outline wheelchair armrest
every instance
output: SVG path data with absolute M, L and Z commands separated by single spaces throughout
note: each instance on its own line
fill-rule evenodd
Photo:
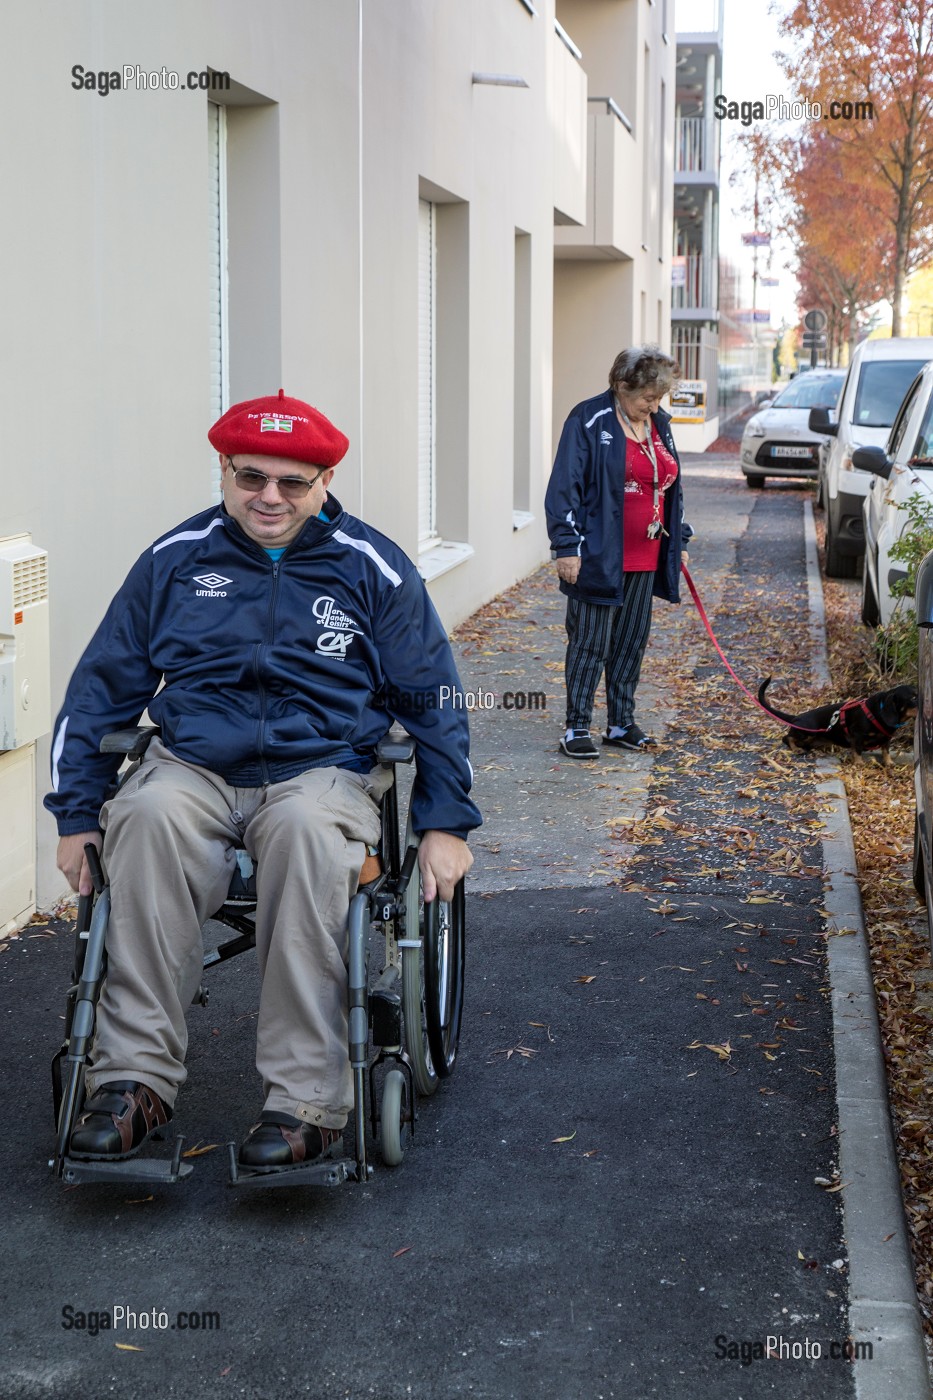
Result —
M 121 753 L 132 759 L 142 758 L 152 738 L 160 732 L 157 726 L 137 726 L 105 734 L 100 741 L 99 749 L 101 753 Z
M 376 751 L 377 760 L 381 765 L 388 766 L 398 763 L 409 763 L 413 761 L 415 750 L 414 740 L 407 734 L 393 736 L 391 733 L 379 741 Z

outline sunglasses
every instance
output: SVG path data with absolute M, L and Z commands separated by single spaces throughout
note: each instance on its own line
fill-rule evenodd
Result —
M 271 478 L 265 473 L 250 467 L 236 468 L 231 465 L 230 469 L 238 487 L 250 493 L 262 492 L 271 479 L 285 498 L 298 500 L 306 497 L 309 491 L 326 469 L 322 468 L 314 478 L 310 480 L 303 477 L 288 476 Z

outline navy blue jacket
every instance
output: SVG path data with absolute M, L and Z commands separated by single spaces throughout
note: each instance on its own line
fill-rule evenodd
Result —
M 623 601 L 623 533 L 625 438 L 616 416 L 612 391 L 607 391 L 576 406 L 565 421 L 546 495 L 545 506 L 553 558 L 580 556 L 582 561 L 576 584 L 560 581 L 560 590 L 569 596 L 597 603 L 617 605 Z M 669 534 L 662 536 L 659 561 L 652 594 L 675 603 L 680 601 L 679 585 L 682 549 L 694 532 L 683 520 L 683 508 L 681 474 L 664 495 L 664 525 Z M 680 464 L 670 428 L 670 415 L 661 410 L 651 416 L 663 443 Z
M 45 799 L 62 835 L 93 829 L 121 758 L 98 753 L 103 734 L 136 723 L 145 709 L 175 756 L 215 772 L 234 787 L 257 787 L 331 764 L 365 773 L 375 764 L 375 746 L 397 718 L 416 741 L 417 772 L 411 801 L 414 830 L 435 829 L 464 835 L 482 821 L 469 793 L 472 781 L 466 709 L 453 707 L 460 684 L 447 636 L 414 565 L 396 544 L 347 513 L 331 495 L 324 509 L 329 519 L 311 518 L 277 563 L 219 505 L 200 513 L 156 541 L 135 563 L 73 674 L 53 733 L 52 791 Z

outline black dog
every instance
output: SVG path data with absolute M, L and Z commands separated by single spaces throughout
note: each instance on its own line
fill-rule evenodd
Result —
M 790 715 L 771 707 L 765 700 L 765 692 L 771 681 L 770 676 L 759 685 L 758 701 L 767 712 L 793 726 L 783 736 L 783 743 L 790 748 L 808 751 L 814 747 L 838 746 L 851 749 L 857 757 L 864 751 L 880 748 L 885 766 L 890 762 L 889 745 L 897 729 L 917 712 L 918 697 L 916 687 L 901 685 L 887 691 L 876 692 L 860 700 L 824 705 L 797 715 Z

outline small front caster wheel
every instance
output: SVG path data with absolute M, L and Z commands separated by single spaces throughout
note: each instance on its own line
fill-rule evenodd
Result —
M 383 1161 L 389 1167 L 401 1164 L 410 1134 L 410 1122 L 411 1108 L 405 1075 L 401 1070 L 393 1069 L 386 1073 L 382 1091 L 380 1144 Z

